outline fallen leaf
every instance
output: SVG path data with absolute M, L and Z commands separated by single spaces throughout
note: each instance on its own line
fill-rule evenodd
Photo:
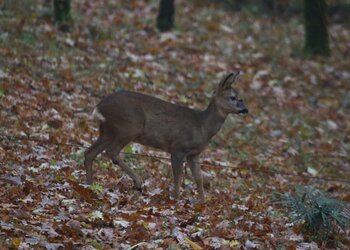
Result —
M 203 248 L 199 246 L 199 245 L 187 238 L 184 238 L 185 241 L 190 245 L 191 245 L 192 248 L 196 250 L 202 250 Z

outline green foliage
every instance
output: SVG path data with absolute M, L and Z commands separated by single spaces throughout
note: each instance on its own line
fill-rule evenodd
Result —
M 135 153 L 138 153 L 137 149 L 135 147 L 136 144 L 132 143 L 130 143 L 125 147 L 123 149 L 124 157 L 124 161 L 129 163 L 134 164 L 136 163 Z
M 133 158 L 132 153 L 133 155 L 133 144 L 131 143 L 129 143 L 123 150 L 125 154 L 125 161 L 127 161 L 127 162 L 132 160 Z
M 30 46 L 34 45 L 37 41 L 37 39 L 35 35 L 29 32 L 22 32 L 20 36 L 20 40 L 23 45 L 27 45 Z
M 102 193 L 103 191 L 103 186 L 100 184 L 95 182 L 91 185 L 90 189 L 91 187 L 91 191 L 92 190 L 98 193 Z
M 330 198 L 320 191 L 312 187 L 297 187 L 294 194 L 286 193 L 278 203 L 288 206 L 290 209 L 290 216 L 294 222 L 298 222 L 303 223 L 302 230 L 304 233 L 310 235 L 311 238 L 324 240 L 337 233 L 338 229 L 340 228 L 345 232 L 346 227 L 350 226 L 350 220 L 349 209 L 345 203 L 336 199 Z
M 5 96 L 5 90 L 0 87 L 0 97 Z
M 103 245 L 100 243 L 96 241 L 93 241 L 91 244 L 92 247 L 98 250 L 102 250 L 103 249 Z

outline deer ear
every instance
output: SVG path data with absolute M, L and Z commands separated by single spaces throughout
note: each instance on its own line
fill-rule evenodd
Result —
M 240 73 L 240 71 L 239 71 L 235 73 L 231 73 L 224 77 L 220 83 L 219 84 L 219 89 L 223 90 L 231 87 L 231 85 L 235 82 L 238 77 L 238 76 Z

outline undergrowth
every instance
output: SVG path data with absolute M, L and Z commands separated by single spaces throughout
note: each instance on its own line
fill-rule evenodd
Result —
M 324 193 L 310 186 L 305 187 L 297 187 L 294 194 L 288 193 L 282 194 L 277 203 L 287 206 L 289 209 L 289 215 L 293 222 L 301 223 L 302 228 L 301 232 L 308 236 L 313 240 L 326 240 L 332 238 L 341 231 L 346 232 L 346 228 L 350 226 L 350 210 L 348 204 L 336 199 L 327 197 Z

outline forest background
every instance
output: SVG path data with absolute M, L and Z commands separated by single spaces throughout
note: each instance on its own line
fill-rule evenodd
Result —
M 187 1 L 181 0 L 175 1 L 173 23 L 165 33 L 159 26 L 159 1 L 151 0 L 138 1 L 88 0 L 71 1 L 69 15 L 55 16 L 53 1 L 46 0 L 4 1 L 0 2 L 0 211 L 0 249 L 190 249 L 289 249 L 348 248 L 350 243 L 348 226 L 344 231 L 339 228 L 323 241 L 305 233 L 303 222 L 292 222 L 289 208 L 275 202 L 277 193 L 294 195 L 298 186 L 316 188 L 331 197 L 348 204 L 350 200 L 350 58 L 349 1 L 327 1 L 325 12 L 329 52 L 321 55 L 306 53 L 303 1 Z M 202 156 L 201 163 L 210 180 L 206 188 L 207 202 L 203 205 L 198 204 L 195 185 L 189 175 L 185 180 L 181 199 L 176 202 L 171 197 L 171 173 L 167 154 L 133 144 L 124 149 L 125 160 L 143 177 L 143 194 L 133 189 L 132 182 L 104 156 L 95 161 L 96 182 L 92 187 L 85 186 L 85 171 L 82 165 L 85 150 L 97 136 L 97 125 L 90 117 L 91 111 L 103 96 L 120 89 L 134 90 L 197 109 L 204 109 L 216 85 L 224 75 L 238 70 L 243 72 L 235 87 L 241 92 L 250 112 L 248 116 L 233 116 L 228 118 L 222 130 L 215 136 Z

